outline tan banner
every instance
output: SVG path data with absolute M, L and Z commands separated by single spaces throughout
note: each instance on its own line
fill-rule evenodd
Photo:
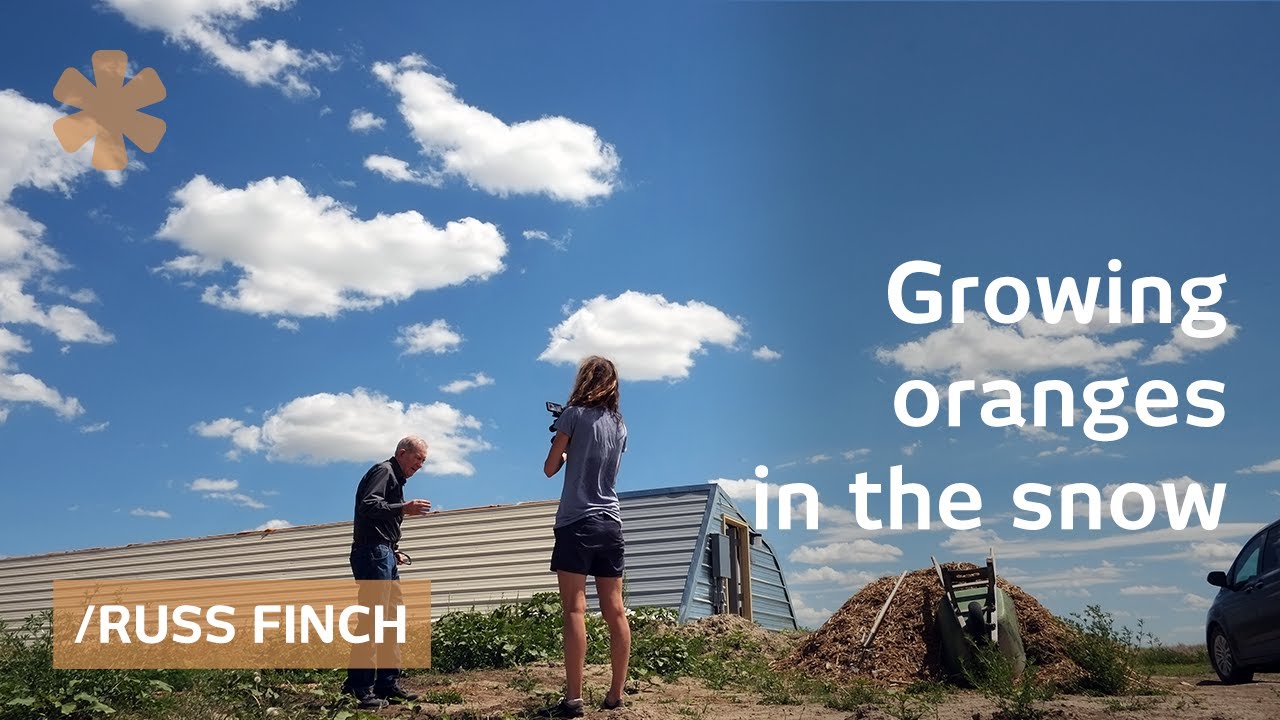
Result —
M 54 668 L 166 669 L 285 668 L 425 668 L 430 666 L 430 580 L 372 581 L 336 580 L 74 580 L 54 582 Z

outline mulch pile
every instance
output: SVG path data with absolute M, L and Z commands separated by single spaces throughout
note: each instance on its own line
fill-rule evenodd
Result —
M 937 573 L 930 567 L 908 572 L 881 622 L 871 647 L 863 651 L 863 641 L 898 579 L 897 575 L 883 577 L 869 584 L 851 598 L 819 629 L 800 642 L 778 665 L 783 669 L 794 669 L 829 680 L 843 682 L 858 678 L 894 683 L 943 680 L 945 673 L 935 621 L 936 610 L 943 593 Z M 1052 682 L 1064 683 L 1081 676 L 1082 670 L 1064 654 L 1065 627 L 1030 594 L 999 578 L 998 583 L 1013 599 L 1029 664 L 1035 665 L 1038 678 Z M 946 568 L 974 568 L 970 563 L 946 563 Z

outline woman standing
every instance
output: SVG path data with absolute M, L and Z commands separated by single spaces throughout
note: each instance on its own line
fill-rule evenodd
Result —
M 550 567 L 557 575 L 563 614 L 566 685 L 566 698 L 539 714 L 552 717 L 577 717 L 583 715 L 582 686 L 587 641 L 585 623 L 587 575 L 594 576 L 600 608 L 609 629 L 612 677 L 611 685 L 602 705 L 603 709 L 621 708 L 632 640 L 623 602 L 624 545 L 620 508 L 615 488 L 621 457 L 626 448 L 627 430 L 619 410 L 618 374 L 611 360 L 593 355 L 581 363 L 566 407 L 555 423 L 556 434 L 543 468 L 548 479 L 565 467 L 564 483 L 554 526 L 555 542 Z

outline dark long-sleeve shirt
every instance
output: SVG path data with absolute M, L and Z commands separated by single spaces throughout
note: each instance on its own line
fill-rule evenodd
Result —
M 361 480 L 356 491 L 353 534 L 353 545 L 381 544 L 396 545 L 401 537 L 401 524 L 403 517 L 404 494 L 402 489 L 407 481 L 394 457 L 372 466 Z

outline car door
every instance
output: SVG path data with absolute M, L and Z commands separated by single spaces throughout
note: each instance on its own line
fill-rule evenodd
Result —
M 1228 591 L 1222 602 L 1223 617 L 1239 658 L 1245 661 L 1252 660 L 1258 653 L 1260 646 L 1260 634 L 1266 631 L 1259 623 L 1258 602 L 1262 597 L 1262 593 L 1255 593 L 1255 585 L 1259 577 L 1266 532 L 1252 538 L 1237 557 L 1228 576 Z
M 1262 551 L 1260 574 L 1254 584 L 1253 595 L 1253 604 L 1257 613 L 1256 620 L 1258 636 L 1258 645 L 1255 651 L 1259 660 L 1266 661 L 1280 661 L 1280 527 L 1273 527 L 1268 532 Z

